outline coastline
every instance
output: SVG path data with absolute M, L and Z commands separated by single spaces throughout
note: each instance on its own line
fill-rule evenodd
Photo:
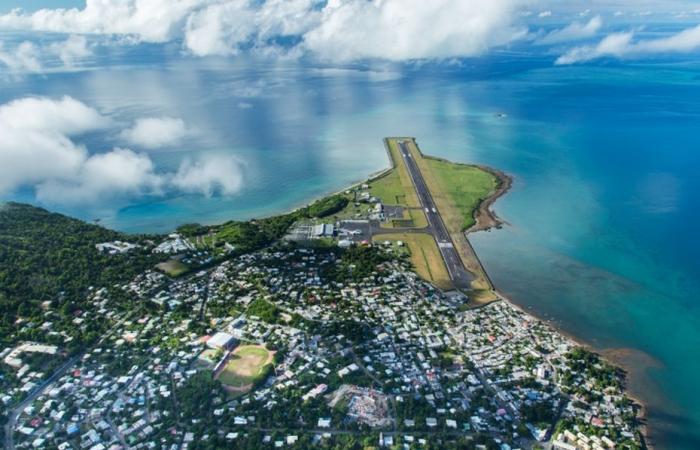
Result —
M 623 389 L 625 396 L 638 406 L 637 420 L 639 421 L 639 430 L 646 449 L 650 450 L 654 450 L 653 442 L 648 422 L 648 404 L 640 398 L 638 394 L 630 392 L 629 387 L 629 373 L 621 359 L 615 356 L 616 352 L 634 351 L 634 349 L 600 349 L 595 347 L 581 338 L 572 334 L 553 321 L 538 316 L 535 312 L 526 309 L 523 305 L 519 304 L 510 297 L 494 287 L 495 293 L 501 301 L 508 303 L 512 307 L 537 320 L 545 323 L 555 331 L 574 343 L 579 346 L 598 355 L 613 366 L 623 370 L 624 374 L 624 387 Z
M 637 418 L 639 422 L 639 430 L 645 447 L 650 450 L 654 450 L 653 442 L 648 421 L 648 404 L 640 398 L 640 394 L 630 389 L 630 371 L 631 364 L 625 362 L 625 355 L 638 352 L 633 349 L 600 349 L 567 331 L 553 321 L 540 317 L 534 312 L 526 309 L 496 287 L 480 260 L 478 254 L 469 241 L 468 234 L 484 231 L 489 231 L 493 229 L 499 229 L 508 223 L 499 217 L 496 212 L 492 209 L 497 200 L 507 194 L 513 186 L 514 178 L 502 171 L 483 165 L 474 165 L 492 174 L 500 181 L 494 192 L 480 203 L 474 214 L 475 223 L 463 233 L 482 267 L 483 272 L 490 281 L 494 292 L 498 299 L 506 302 L 513 307 L 527 315 L 545 323 L 555 331 L 579 346 L 597 354 L 606 361 L 624 372 L 624 394 L 639 407 Z M 488 304 L 478 306 L 487 306 Z
M 539 316 L 533 311 L 525 309 L 524 305 L 519 304 L 501 291 L 493 284 L 476 251 L 469 240 L 469 234 L 481 231 L 488 231 L 501 228 L 509 223 L 499 217 L 496 212 L 492 209 L 497 200 L 509 192 L 514 185 L 514 178 L 504 172 L 485 165 L 457 163 L 477 167 L 494 175 L 498 181 L 496 189 L 486 198 L 481 201 L 474 214 L 475 224 L 468 229 L 462 232 L 462 234 L 490 284 L 493 292 L 497 298 L 495 301 L 503 301 L 527 315 L 550 326 L 553 330 L 571 341 L 575 344 L 595 353 L 614 366 L 624 371 L 624 394 L 639 407 L 638 418 L 640 424 L 639 429 L 645 448 L 654 450 L 650 436 L 647 420 L 648 404 L 637 396 L 628 390 L 629 372 L 619 358 L 615 358 L 613 354 L 605 349 L 599 349 L 563 329 L 555 323 Z M 345 187 L 325 193 L 310 202 L 290 208 L 284 212 L 272 216 L 291 213 L 310 205 L 322 198 L 333 195 L 340 194 L 363 183 L 375 180 L 385 175 L 394 169 L 393 159 L 389 158 L 390 167 L 374 172 L 366 178 L 353 182 Z M 424 157 L 447 161 L 441 158 L 423 155 Z M 488 306 L 491 302 L 486 302 L 475 307 Z
M 481 201 L 477 209 L 474 214 L 475 224 L 464 232 L 465 235 L 480 231 L 488 231 L 494 228 L 497 229 L 508 223 L 503 220 L 493 211 L 492 207 L 498 199 L 502 197 L 513 187 L 514 178 L 502 171 L 483 165 L 474 165 L 477 167 L 491 174 L 496 177 L 498 181 L 498 185 L 495 191 L 488 197 Z

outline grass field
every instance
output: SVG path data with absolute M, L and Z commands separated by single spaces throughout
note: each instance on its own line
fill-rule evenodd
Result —
M 422 233 L 397 233 L 395 234 L 382 234 L 373 236 L 373 241 L 379 243 L 386 241 L 401 241 L 408 246 L 410 253 L 410 259 L 416 273 L 423 279 L 434 284 L 441 289 L 448 290 L 452 288 L 450 278 L 441 255 L 434 238 L 430 235 Z
M 429 158 L 424 159 L 433 175 L 439 187 L 438 191 L 445 195 L 454 208 L 458 211 L 460 217 L 454 219 L 453 227 L 460 226 L 462 231 L 467 229 L 474 225 L 474 213 L 480 203 L 496 190 L 498 181 L 494 175 L 478 167 L 459 164 L 454 164 L 440 160 Z
M 406 167 L 400 159 L 400 153 L 395 139 L 391 139 L 388 144 L 389 148 L 389 153 L 393 161 L 394 168 L 386 174 L 381 177 L 369 182 L 371 194 L 381 200 L 381 202 L 387 205 L 398 205 L 406 207 L 403 219 L 413 221 L 412 228 L 422 228 L 427 227 L 428 223 L 420 204 L 411 179 Z M 386 224 L 385 227 L 390 228 L 395 227 L 391 224 Z
M 217 378 L 223 385 L 238 391 L 246 391 L 250 389 L 254 383 L 260 380 L 260 378 L 266 374 L 266 366 L 272 363 L 274 353 L 259 345 L 243 345 L 236 348 L 230 357 L 224 368 L 218 373 Z
M 498 181 L 494 175 L 476 166 L 463 164 L 458 164 L 431 157 L 423 157 L 412 143 L 409 147 L 420 168 L 424 178 L 430 189 L 434 200 L 450 232 L 456 232 L 463 231 L 474 225 L 474 214 L 480 203 L 496 190 Z
M 189 267 L 183 263 L 177 260 L 171 259 L 170 260 L 157 264 L 156 268 L 160 270 L 166 274 L 172 277 L 176 277 L 188 271 Z
M 375 180 L 370 183 L 372 195 L 380 199 L 383 203 L 391 205 L 402 205 L 410 207 L 419 207 L 420 205 L 409 174 L 405 166 L 400 159 L 400 153 L 396 141 L 392 139 L 388 141 L 389 151 L 394 169 L 387 174 Z

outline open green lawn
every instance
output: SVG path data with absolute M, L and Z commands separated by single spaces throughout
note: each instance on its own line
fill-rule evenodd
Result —
M 382 203 L 390 205 L 398 205 L 405 204 L 405 192 L 403 187 L 397 170 L 393 169 L 385 175 L 369 183 L 371 187 L 370 191 L 372 195 L 380 199 Z
M 474 225 L 474 213 L 481 201 L 489 196 L 497 187 L 497 180 L 494 175 L 478 167 L 469 165 L 451 163 L 446 161 L 430 158 L 422 158 L 432 174 L 433 184 L 426 180 L 431 186 L 433 197 L 444 197 L 456 211 L 441 210 L 444 219 L 448 222 L 448 226 L 453 230 L 458 229 L 465 230 Z M 427 179 L 432 177 L 423 174 Z M 439 206 L 439 199 L 435 198 L 435 199 Z
M 416 207 L 420 206 L 412 181 L 408 172 L 400 157 L 400 153 L 395 139 L 390 139 L 388 143 L 389 152 L 394 168 L 387 174 L 377 179 L 370 182 L 371 190 L 372 195 L 379 198 L 384 203 L 390 205 L 402 205 L 412 207 Z
M 272 362 L 273 353 L 262 346 L 254 345 L 244 345 L 236 348 L 230 357 L 225 368 L 218 374 L 218 379 L 223 385 L 234 388 L 241 389 L 247 389 L 254 383 L 260 379 L 266 372 L 265 367 Z

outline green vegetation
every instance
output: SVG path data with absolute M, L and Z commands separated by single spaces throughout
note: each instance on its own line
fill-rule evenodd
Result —
M 371 275 L 377 270 L 377 266 L 387 260 L 387 256 L 376 249 L 371 247 L 352 247 L 342 252 L 340 263 L 325 268 L 322 275 L 327 280 L 339 283 L 343 283 L 351 281 L 358 282 Z
M 443 199 L 451 205 L 451 209 L 439 208 L 446 223 L 450 229 L 466 230 L 475 224 L 474 215 L 480 204 L 484 200 L 497 188 L 498 180 L 494 175 L 476 166 L 452 163 L 447 161 L 431 158 L 423 158 L 435 181 L 431 186 L 431 191 L 436 202 L 440 208 L 439 198 Z
M 259 317 L 261 320 L 268 323 L 275 323 L 279 320 L 280 310 L 272 303 L 263 299 L 257 299 L 251 302 L 246 312 L 247 315 Z
M 551 401 L 544 401 L 530 404 L 524 403 L 523 404 L 520 409 L 520 413 L 525 421 L 543 427 L 548 427 L 554 420 L 556 415 Z
M 177 410 L 181 417 L 190 418 L 203 418 L 210 417 L 215 404 L 214 401 L 217 395 L 223 395 L 220 383 L 212 378 L 211 372 L 206 371 L 199 372 L 188 379 L 176 392 Z
M 402 160 L 395 140 L 389 140 L 388 144 L 389 154 L 392 160 L 393 168 L 385 174 L 369 182 L 370 190 L 371 195 L 378 198 L 383 204 L 402 206 L 405 208 L 403 219 L 393 220 L 389 227 L 425 228 L 428 225 L 427 220 L 420 205 L 412 180 Z
M 370 182 L 370 190 L 371 194 L 381 200 L 383 204 L 394 205 L 398 205 L 405 204 L 406 194 L 397 170 L 393 169 L 386 174 Z
M 234 254 L 248 253 L 268 246 L 284 236 L 292 225 L 299 220 L 311 218 L 323 218 L 342 211 L 348 206 L 349 200 L 346 196 L 337 194 L 318 201 L 307 207 L 302 208 L 287 214 L 249 221 L 230 221 L 220 225 L 212 226 L 203 226 L 192 224 L 180 228 L 184 235 L 209 248 L 224 250 L 227 243 L 235 248 Z
M 13 334 L 17 317 L 42 320 L 41 302 L 49 301 L 64 321 L 72 320 L 74 311 L 90 309 L 86 297 L 89 286 L 109 286 L 129 280 L 161 260 L 163 256 L 153 256 L 149 250 L 142 247 L 120 255 L 101 254 L 94 246 L 98 243 L 120 240 L 144 244 L 148 237 L 127 235 L 25 204 L 7 203 L 0 207 L 0 304 L 0 340 L 4 340 Z M 79 346 L 82 338 L 78 337 L 73 345 Z
M 304 214 L 309 217 L 323 218 L 332 215 L 341 211 L 348 205 L 349 199 L 343 195 L 337 194 L 332 196 L 322 199 L 312 204 L 307 208 L 305 210 Z
M 333 336 L 342 335 L 356 345 L 365 341 L 372 337 L 372 334 L 370 328 L 366 323 L 350 320 L 346 320 L 342 321 L 335 321 L 323 324 L 319 331 L 326 336 Z

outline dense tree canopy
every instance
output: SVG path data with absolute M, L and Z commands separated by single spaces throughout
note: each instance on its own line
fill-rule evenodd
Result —
M 16 203 L 7 203 L 0 206 L 0 319 L 0 336 L 10 336 L 10 328 L 17 317 L 31 317 L 40 313 L 40 303 L 50 301 L 66 313 L 73 309 L 80 308 L 89 286 L 110 286 L 117 282 L 124 282 L 151 266 L 159 259 L 143 248 L 134 250 L 122 255 L 110 255 L 99 253 L 94 244 L 118 240 L 143 243 L 148 237 L 142 236 L 131 236 L 28 205 Z

